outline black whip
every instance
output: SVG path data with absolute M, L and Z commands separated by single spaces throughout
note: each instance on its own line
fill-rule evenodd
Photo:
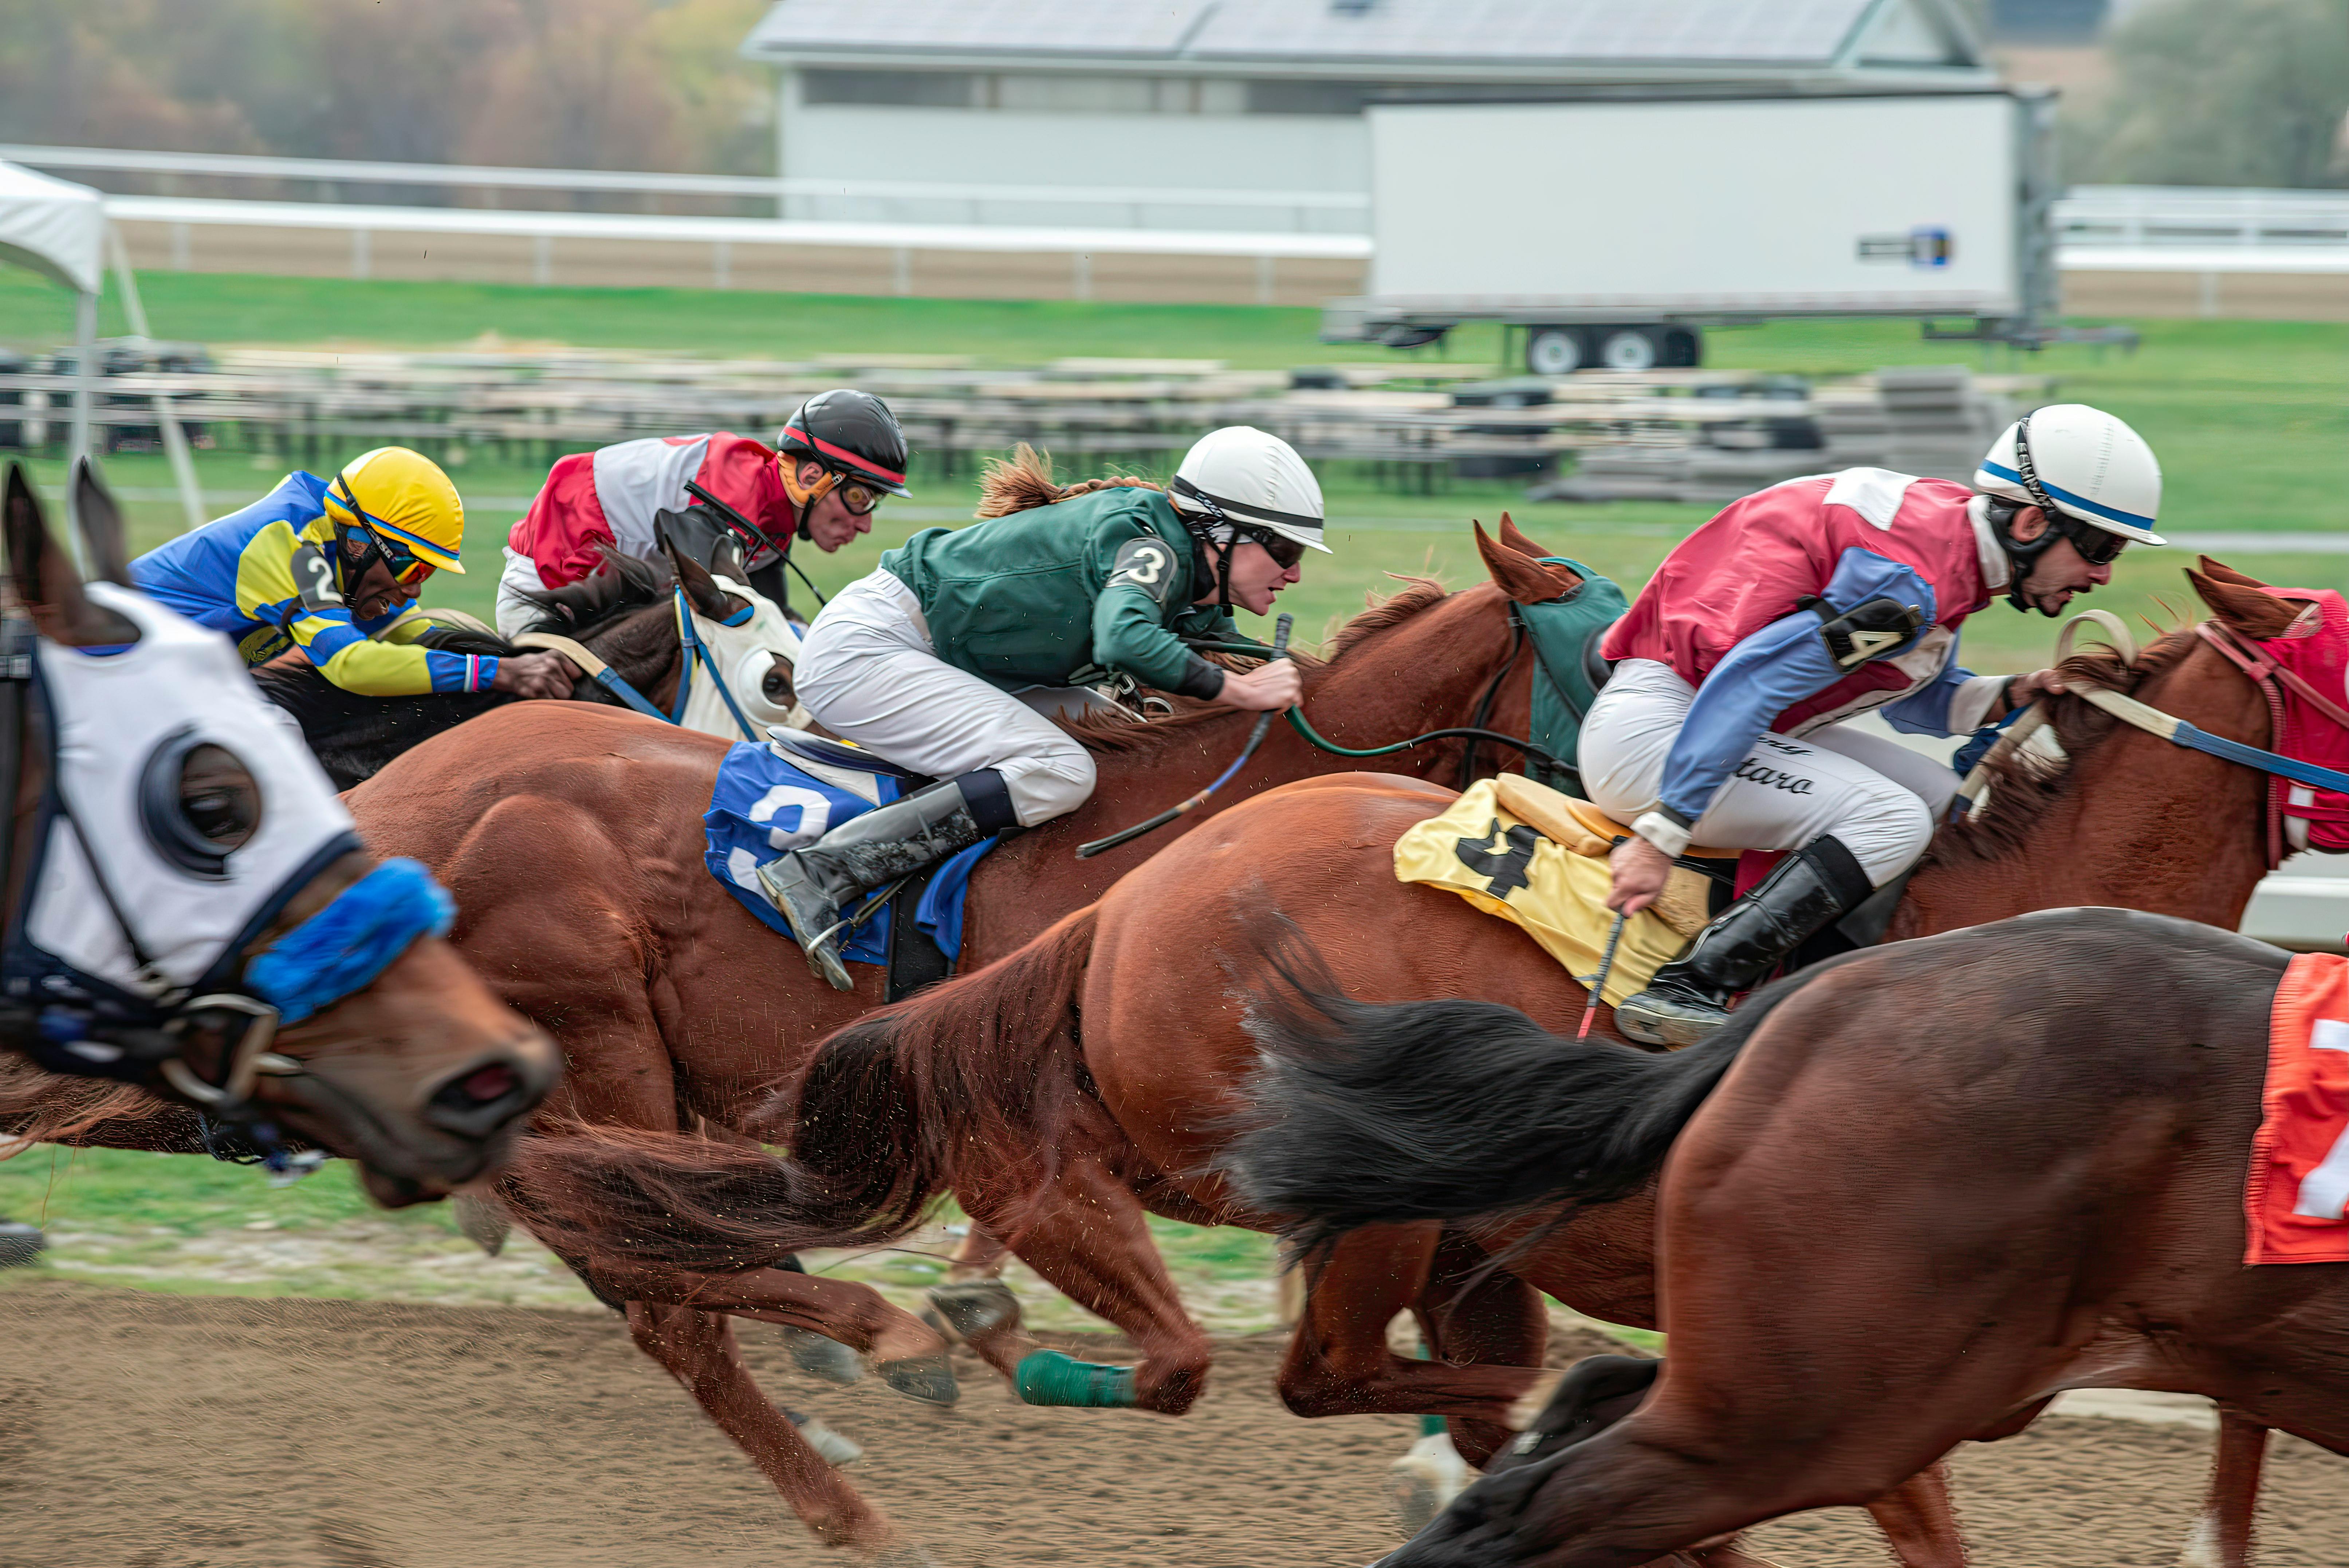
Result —
M 1268 733 L 1274 713 L 1270 709 L 1259 713 L 1246 746 L 1236 760 L 1204 789 L 1155 816 L 1102 839 L 1081 845 L 1075 852 L 1079 859 L 1092 858 L 1159 829 L 1196 808 L 1247 764 Z M 1278 617 L 1271 652 L 1272 659 L 1285 658 L 1294 616 L 1284 613 Z

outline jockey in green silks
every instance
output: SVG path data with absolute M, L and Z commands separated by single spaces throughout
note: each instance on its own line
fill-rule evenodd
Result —
M 855 818 L 759 871 L 761 883 L 799 938 L 812 968 L 839 990 L 853 988 L 836 951 L 843 915 L 864 894 L 935 863 L 999 830 L 1037 825 L 1077 809 L 1094 789 L 1094 766 L 1082 743 L 1050 717 L 1099 699 L 1083 688 L 1122 675 L 1147 686 L 1239 709 L 1277 712 L 1300 700 L 1297 666 L 1279 659 L 1239 674 L 1205 660 L 1183 638 L 1234 639 L 1233 605 L 1263 614 L 1298 575 L 1306 549 L 1324 550 L 1322 496 L 1309 468 L 1284 440 L 1246 426 L 1215 430 L 1194 446 L 1165 489 L 1137 480 L 1057 487 L 1031 455 L 991 476 L 983 521 L 965 528 L 924 530 L 883 556 L 880 569 L 837 594 L 809 628 L 794 673 L 798 696 L 823 727 L 893 762 L 944 781 Z

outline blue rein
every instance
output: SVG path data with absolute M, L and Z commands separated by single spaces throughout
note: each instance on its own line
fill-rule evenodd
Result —
M 673 711 L 664 712 L 607 665 L 592 676 L 600 686 L 635 710 L 661 722 L 682 727 L 697 662 L 706 670 L 747 741 L 756 745 L 762 739 L 723 678 L 712 655 L 695 629 L 693 613 L 684 587 L 678 587 L 674 599 L 682 660 Z M 719 624 L 731 627 L 746 624 L 755 614 L 755 605 L 746 603 L 742 609 Z

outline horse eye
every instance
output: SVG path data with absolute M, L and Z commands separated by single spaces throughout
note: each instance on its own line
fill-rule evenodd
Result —
M 179 810 L 189 825 L 204 840 L 224 851 L 237 849 L 249 841 L 260 823 L 261 805 L 259 787 L 247 769 L 235 756 L 221 747 L 206 744 L 191 748 L 181 763 L 179 783 Z
M 761 693 L 767 700 L 778 707 L 791 707 L 794 695 L 790 668 L 778 660 L 761 678 Z

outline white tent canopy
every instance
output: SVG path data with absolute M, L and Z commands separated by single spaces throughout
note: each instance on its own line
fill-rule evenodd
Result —
M 83 294 L 95 295 L 102 289 L 106 220 L 102 196 L 95 190 L 43 175 L 19 166 L 0 161 L 0 258 L 36 270 Z
M 30 267 L 77 292 L 72 456 L 77 461 L 88 454 L 98 376 L 96 338 L 98 298 L 103 286 L 109 233 L 103 195 L 97 191 L 0 160 L 0 261 Z M 191 528 L 202 521 L 201 493 L 185 438 L 166 397 L 154 398 L 158 425 L 172 464 Z M 128 262 L 117 240 L 115 261 L 125 308 L 139 336 L 146 335 L 145 321 Z M 77 491 L 67 486 L 69 508 Z

